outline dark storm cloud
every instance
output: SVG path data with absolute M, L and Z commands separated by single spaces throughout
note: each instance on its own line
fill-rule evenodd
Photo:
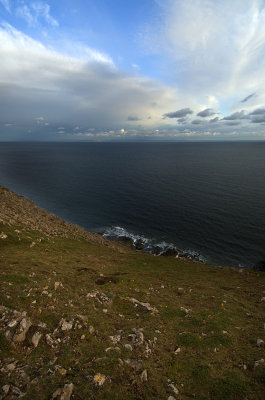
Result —
M 265 109 L 260 109 L 262 108 L 258 109 L 257 109 L 250 113 L 249 115 L 264 115 L 265 113 Z
M 198 114 L 197 112 L 197 116 L 203 117 L 203 118 L 211 116 L 215 114 L 211 108 L 206 108 L 208 109 L 205 109 L 201 111 Z
M 235 126 L 240 125 L 240 122 L 238 121 L 230 121 L 225 123 L 227 124 L 225 125 L 231 126 Z
M 242 100 L 241 99 L 241 103 L 247 102 L 248 100 L 255 96 L 255 93 L 253 93 L 249 95 Z
M 188 115 L 193 114 L 193 111 L 189 108 L 183 108 L 185 109 L 181 109 L 174 112 L 170 112 L 163 115 L 164 118 L 179 118 L 186 117 Z
M 134 115 L 129 115 L 127 118 L 128 121 L 139 121 L 140 119 L 140 118 Z
M 241 112 L 236 112 L 230 115 L 223 118 L 223 120 L 236 120 L 245 119 L 249 119 L 249 117 L 245 112 L 244 110 L 239 111 Z
M 257 115 L 253 117 L 251 122 L 254 123 L 265 123 L 265 114 L 263 115 Z
M 186 118 L 180 118 L 176 121 L 180 124 L 185 124 L 186 122 Z
M 197 119 L 196 119 L 192 121 L 192 124 L 197 125 L 201 124 L 203 122 L 201 120 Z
M 218 117 L 216 117 L 212 119 L 208 122 L 212 123 L 215 123 L 219 121 L 221 119 Z

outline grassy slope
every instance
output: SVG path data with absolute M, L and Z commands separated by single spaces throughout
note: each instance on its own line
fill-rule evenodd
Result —
M 5 325 L 0 323 L 1 385 L 13 384 L 26 393 L 25 399 L 50 399 L 55 390 L 70 382 L 74 383 L 73 399 L 166 399 L 171 395 L 179 399 L 264 399 L 265 377 L 265 364 L 254 368 L 254 362 L 264 357 L 264 346 L 257 346 L 257 338 L 265 340 L 264 311 L 265 303 L 260 300 L 265 294 L 264 274 L 251 271 L 244 271 L 206 266 L 186 260 L 150 256 L 127 250 L 122 251 L 85 240 L 47 236 L 40 232 L 14 225 L 0 224 L 0 231 L 6 234 L 8 238 L 0 240 L 0 304 L 19 311 L 26 311 L 33 324 L 24 343 L 15 345 L 4 336 Z M 88 324 L 80 323 L 80 327 L 61 334 L 68 339 L 53 349 L 45 342 L 45 334 L 53 332 L 62 317 L 71 320 L 80 314 L 88 317 Z M 133 351 L 124 348 L 124 343 L 131 343 L 128 337 L 133 328 L 143 328 L 145 345 L 134 346 Z M 128 296 L 149 303 L 160 311 L 157 315 L 151 315 L 134 306 L 124 298 Z M 94 290 L 103 292 L 114 301 L 110 307 L 85 296 Z M 38 328 L 44 335 L 35 349 L 29 341 L 40 321 L 46 323 L 48 328 Z M 99 372 L 109 378 L 104 385 L 98 388 L 90 378 Z M 110 277 L 117 283 L 96 284 L 100 274 Z M 114 346 L 109 336 L 118 334 L 122 332 L 121 341 Z M 139 364 L 135 369 L 125 363 L 126 359 L 137 360 Z M 147 382 L 141 382 L 140 375 L 145 368 L 149 377 Z M 7 371 L 7 365 L 15 360 L 17 364 L 14 372 Z M 178 395 L 167 385 L 173 381 L 179 390 Z M 56 280 L 64 285 L 55 291 L 54 286 Z M 88 325 L 94 326 L 96 332 L 90 335 Z M 120 353 L 116 350 L 104 351 L 111 346 L 120 348 Z M 146 354 L 146 344 L 149 340 L 150 355 Z M 181 295 L 177 294 L 180 286 L 186 291 Z M 181 306 L 191 310 L 187 316 Z M 179 345 L 181 351 L 177 354 L 173 354 Z M 55 356 L 59 357 L 54 364 L 50 365 Z M 52 297 L 42 294 L 43 290 L 47 291 Z M 37 243 L 31 248 L 31 242 Z

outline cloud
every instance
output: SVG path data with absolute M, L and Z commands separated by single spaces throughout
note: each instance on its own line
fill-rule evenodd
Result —
M 216 117 L 212 119 L 208 122 L 212 123 L 215 123 L 219 121 L 221 119 L 218 117 Z
M 222 101 L 226 109 L 232 109 L 236 95 L 240 101 L 244 96 L 246 92 L 253 94 L 258 92 L 262 99 L 265 100 L 265 83 L 264 76 L 265 54 L 264 49 L 265 27 L 265 13 L 264 2 L 260 0 L 224 0 L 220 1 L 212 0 L 155 0 L 159 8 L 157 20 L 146 26 L 141 38 L 144 43 L 146 53 L 158 55 L 163 54 L 164 65 L 165 71 L 171 71 L 170 80 L 174 82 L 182 92 L 195 96 L 203 105 L 205 96 L 214 96 Z
M 55 126 L 68 126 L 71 133 L 76 126 L 112 129 L 124 122 L 125 116 L 136 117 L 146 126 L 155 126 L 165 123 L 160 116 L 174 104 L 180 103 L 181 99 L 177 98 L 174 90 L 154 80 L 130 75 L 118 70 L 108 57 L 99 57 L 99 52 L 89 52 L 84 50 L 85 58 L 71 57 L 45 46 L 41 43 L 18 31 L 8 24 L 4 24 L 0 29 L 0 45 L 1 57 L 0 80 L 0 120 L 12 120 L 21 127 L 26 126 L 30 129 L 35 129 L 37 120 L 35 118 L 45 118 L 49 123 L 50 130 Z M 42 123 L 38 123 L 39 135 L 42 129 L 49 129 Z M 128 126 L 133 122 L 131 117 L 127 122 Z
M 245 114 L 245 112 L 246 111 L 242 110 L 239 112 L 235 112 L 232 114 L 228 116 L 226 116 L 222 119 L 225 120 L 234 120 L 245 119 L 249 119 L 249 116 Z
M 257 109 L 250 113 L 249 115 L 264 115 L 265 113 L 265 109 L 264 109 L 258 108 L 260 109 Z
M 204 109 L 204 110 L 199 112 L 198 114 L 197 112 L 197 116 L 203 117 L 203 118 L 211 116 L 215 114 L 211 108 L 206 108 L 208 109 Z
M 11 12 L 10 1 L 8 0 L 0 0 L 0 2 L 8 12 Z
M 197 125 L 198 125 L 202 123 L 202 120 L 196 119 L 192 121 L 192 124 Z
M 263 115 L 257 115 L 252 118 L 251 122 L 254 123 L 265 123 L 265 114 Z
M 240 121 L 230 121 L 225 123 L 227 124 L 225 125 L 231 126 L 235 126 L 240 125 Z
M 253 93 L 249 95 L 242 100 L 241 99 L 241 103 L 247 102 L 249 100 L 256 95 L 254 94 L 256 93 Z
M 178 110 L 178 111 L 166 113 L 162 116 L 165 118 L 180 118 L 185 117 L 190 114 L 193 114 L 193 111 L 189 108 L 185 108 Z
M 128 121 L 138 121 L 141 119 L 135 115 L 129 115 L 127 118 Z
M 35 2 L 31 2 L 28 6 L 27 4 L 23 4 L 20 6 L 16 8 L 16 15 L 22 18 L 27 22 L 29 26 L 36 26 L 41 20 L 45 22 L 49 25 L 55 27 L 59 25 L 57 20 L 53 18 L 50 14 L 50 6 L 46 3 L 39 1 Z

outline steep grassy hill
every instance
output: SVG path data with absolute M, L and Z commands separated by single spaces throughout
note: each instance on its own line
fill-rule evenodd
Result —
M 265 313 L 265 274 L 261 272 L 213 267 L 174 257 L 158 257 L 135 252 L 118 243 L 110 242 L 97 235 L 90 234 L 47 213 L 23 198 L 0 186 L 0 399 L 74 399 L 78 400 L 97 399 L 183 399 L 246 400 L 265 399 Z

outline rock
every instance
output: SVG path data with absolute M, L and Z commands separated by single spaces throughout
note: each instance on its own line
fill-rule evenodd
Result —
M 265 360 L 263 359 L 259 359 L 261 360 L 255 361 L 254 365 L 254 369 L 259 366 L 264 364 L 265 362 Z
M 180 353 L 181 349 L 182 348 L 178 347 L 177 348 L 174 352 L 175 355 L 178 355 Z
M 13 394 L 19 397 L 20 398 L 24 397 L 26 394 L 27 393 L 24 393 L 18 388 L 14 386 L 11 386 L 11 390 L 12 394 Z
M 63 287 L 63 286 L 61 282 L 55 282 L 54 284 L 54 288 L 56 291 L 59 287 Z
M 32 324 L 29 318 L 23 318 L 20 322 L 19 327 L 17 332 L 13 337 L 13 341 L 16 343 L 20 343 L 24 341 L 26 337 L 26 335 L 28 331 Z
M 140 362 L 136 361 L 138 360 L 128 359 L 126 359 L 124 360 L 125 364 L 126 364 L 135 369 L 141 366 Z
M 265 297 L 261 298 L 262 303 L 264 300 L 265 302 Z
M 42 333 L 41 333 L 37 331 L 38 332 L 35 332 L 32 338 L 32 343 L 36 349 L 36 347 L 37 347 L 42 336 Z
M 90 334 L 94 334 L 95 332 L 95 330 L 93 326 L 89 326 L 88 330 Z
M 124 344 L 124 347 L 128 350 L 132 351 L 133 349 L 131 345 L 129 344 Z
M 84 333 L 81 337 L 81 340 L 85 340 L 85 336 Z
M 65 384 L 63 388 L 57 389 L 56 392 L 53 393 L 52 398 L 53 399 L 58 398 L 58 396 L 60 396 L 60 400 L 70 400 L 73 390 L 74 386 L 71 382 L 70 384 Z
M 105 349 L 105 352 L 114 351 L 120 352 L 121 351 L 119 347 L 109 347 Z
M 257 339 L 257 346 L 259 346 L 259 347 L 263 345 L 264 345 L 264 341 L 261 339 Z
M 86 297 L 89 299 L 90 298 L 94 299 L 100 303 L 101 304 L 105 304 L 109 306 L 111 306 L 112 302 L 112 300 L 102 292 L 95 290 L 94 292 L 88 293 Z
M 15 370 L 16 368 L 16 364 L 17 362 L 13 363 L 11 363 L 7 365 L 7 370 L 11 372 Z
M 179 391 L 176 386 L 172 383 L 168 384 L 168 386 L 173 390 L 174 394 L 178 395 L 179 393 Z
M 16 326 L 18 324 L 18 320 L 13 320 L 8 323 L 8 327 L 12 328 Z
M 177 290 L 179 296 L 184 294 L 185 292 L 186 291 L 182 288 L 180 286 Z
M 142 372 L 140 377 L 142 382 L 146 382 L 148 379 L 147 370 L 145 370 L 147 369 L 143 370 L 143 372 Z
M 138 330 L 134 328 L 133 331 L 134 333 L 129 335 L 129 336 L 132 340 L 134 344 L 138 346 L 138 345 L 142 345 L 144 341 L 144 336 L 142 331 L 140 330 Z
M 191 310 L 184 307 L 180 307 L 180 310 L 185 312 L 187 316 L 189 314 Z
M 118 344 L 116 343 L 120 342 L 121 338 L 121 335 L 115 335 L 113 336 L 109 336 L 111 340 L 114 344 Z
M 169 400 L 176 400 L 173 396 L 169 396 L 168 399 Z
M 68 331 L 72 329 L 73 325 L 73 321 L 69 321 L 69 322 L 67 321 L 63 318 L 62 318 L 59 323 L 59 325 L 63 331 Z
M 1 239 L 5 240 L 8 236 L 3 232 L 2 231 L 0 235 L 0 239 Z
M 102 373 L 98 373 L 93 377 L 93 381 L 96 385 L 97 386 L 101 386 L 105 383 L 106 379 L 105 375 L 101 374 Z
M 7 395 L 10 389 L 10 385 L 5 385 L 1 387 L 3 388 L 2 389 L 5 395 Z
M 154 307 L 150 306 L 150 304 L 149 303 L 145 303 L 141 302 L 138 300 L 134 298 L 126 297 L 126 300 L 130 301 L 132 303 L 136 306 L 142 307 L 143 311 L 150 312 L 153 314 L 158 313 L 158 310 Z

